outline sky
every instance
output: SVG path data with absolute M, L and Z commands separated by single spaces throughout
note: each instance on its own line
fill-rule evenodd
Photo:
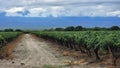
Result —
M 10 28 L 14 28 L 31 29 L 39 29 L 59 27 L 64 27 L 73 25 L 74 26 L 81 25 L 85 27 L 93 27 L 97 26 L 102 27 L 109 27 L 115 25 L 120 26 L 120 0 L 0 0 L 0 29 Z

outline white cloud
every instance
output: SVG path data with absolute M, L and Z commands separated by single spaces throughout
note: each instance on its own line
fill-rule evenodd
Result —
M 12 7 L 14 8 L 7 9 L 3 12 L 6 12 L 6 16 L 24 16 L 18 12 L 24 12 L 25 8 L 24 10 L 24 7 Z
M 51 11 L 49 15 L 51 14 L 53 17 L 57 17 L 63 15 L 64 15 L 65 9 L 62 7 L 54 6 L 56 7 L 51 7 L 50 10 Z
M 5 12 L 12 13 L 19 12 L 20 11 L 24 11 L 24 7 L 15 7 L 5 10 Z
M 52 7 L 48 7 L 38 8 L 34 8 L 28 9 L 28 13 L 29 12 L 26 16 L 27 17 L 44 17 L 51 16 L 56 17 L 61 16 L 64 11 L 65 11 L 63 7 L 54 6 Z
M 120 11 L 115 11 L 107 13 L 108 16 L 116 16 L 120 17 Z
M 116 16 L 120 17 L 120 7 L 119 9 L 120 4 L 120 0 L 91 0 L 93 1 L 89 0 L 8 0 L 10 1 L 6 0 L 0 0 L 0 12 L 5 12 L 6 14 L 6 16 L 15 16 L 36 17 L 46 17 L 51 16 L 55 17 L 64 16 L 93 16 L 91 17 L 96 16 Z M 24 16 L 23 13 L 25 12 L 27 11 L 27 12 Z
M 42 13 L 44 13 L 48 10 L 44 8 L 30 8 L 32 9 L 28 9 L 29 14 L 26 15 L 26 17 L 46 17 L 46 15 Z

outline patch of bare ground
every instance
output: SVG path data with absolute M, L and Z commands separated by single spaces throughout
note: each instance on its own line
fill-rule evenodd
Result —
M 0 52 L 1 58 L 2 59 L 13 59 L 14 57 L 14 55 L 12 54 L 15 47 L 20 41 L 22 39 L 23 35 L 18 36 L 20 37 L 14 39 L 13 41 L 9 43 L 4 47 L 3 48 Z

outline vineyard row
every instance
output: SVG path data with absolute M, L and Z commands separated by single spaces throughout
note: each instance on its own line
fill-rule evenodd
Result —
M 93 56 L 97 59 L 95 60 L 99 60 L 101 59 L 100 55 L 101 57 L 100 51 L 103 54 L 107 54 L 111 57 L 112 61 L 112 64 L 115 65 L 116 65 L 116 62 L 117 60 L 120 56 L 120 31 L 77 31 L 79 32 L 75 31 L 68 32 L 60 31 L 51 31 L 53 32 L 47 31 L 42 31 L 44 32 L 40 31 L 42 32 L 37 32 L 33 33 L 36 34 L 36 35 L 45 39 L 48 39 L 57 43 L 61 44 L 61 46 L 64 46 L 68 48 L 73 49 L 76 51 L 81 51 L 79 52 L 84 53 L 88 55 L 89 57 Z

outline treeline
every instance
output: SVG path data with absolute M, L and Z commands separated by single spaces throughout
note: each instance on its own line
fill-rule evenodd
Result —
M 8 29 L 0 30 L 0 32 L 23 32 L 25 30 L 17 29 L 10 29 L 12 28 Z
M 65 28 L 58 28 L 52 29 L 48 29 L 48 31 L 53 31 L 51 30 L 58 31 L 78 31 L 91 30 L 97 31 L 102 30 L 120 30 L 120 27 L 118 26 L 113 26 L 109 28 L 103 27 L 99 27 L 87 28 L 80 26 L 75 26 L 77 27 L 71 26 L 69 26 Z
M 109 28 L 103 27 L 96 27 L 88 28 L 81 26 L 69 26 L 65 28 L 60 28 L 62 27 L 58 28 L 54 28 L 48 29 L 44 29 L 44 31 L 86 31 L 89 30 L 87 31 L 91 30 L 95 31 L 108 30 L 120 30 L 120 27 L 118 26 L 113 26 Z M 0 32 L 25 32 L 28 31 L 26 32 L 35 31 L 42 31 L 40 30 L 29 30 L 15 29 L 10 29 L 12 28 L 8 29 L 0 30 Z

